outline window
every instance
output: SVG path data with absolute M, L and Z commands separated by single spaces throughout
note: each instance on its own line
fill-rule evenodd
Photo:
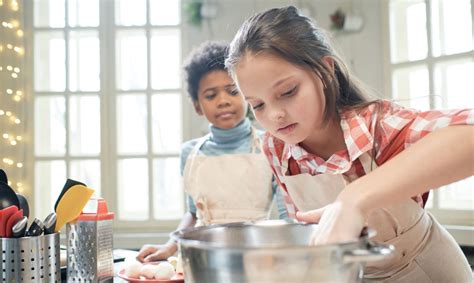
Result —
M 179 168 L 179 151 L 182 140 L 181 58 L 180 11 L 180 0 L 34 0 L 27 8 L 33 16 L 32 37 L 33 86 L 34 144 L 33 158 L 34 162 L 35 214 L 39 217 L 44 217 L 53 209 L 53 205 L 66 179 L 71 178 L 84 182 L 107 200 L 110 209 L 116 213 L 115 228 L 162 226 L 173 223 L 182 216 L 184 209 L 184 199 Z
M 474 108 L 474 83 L 472 78 L 474 73 L 474 52 L 472 2 L 468 0 L 391 0 L 389 4 L 389 21 L 390 55 L 389 70 L 391 77 L 391 93 L 395 101 L 405 106 L 424 110 L 440 108 Z M 427 206 L 444 224 L 473 225 L 474 207 L 474 176 L 432 192 Z M 456 170 L 456 168 L 447 168 L 447 170 Z

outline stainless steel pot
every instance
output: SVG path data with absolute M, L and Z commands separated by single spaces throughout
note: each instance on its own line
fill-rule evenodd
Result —
M 317 228 L 317 224 L 290 223 L 282 220 L 224 224 L 185 229 L 172 233 L 171 236 L 178 241 L 179 247 L 183 260 L 184 276 L 187 283 L 197 282 L 201 283 L 222 282 L 256 282 L 260 283 L 269 282 L 357 282 L 361 280 L 363 275 L 363 267 L 366 262 L 384 259 L 392 254 L 393 247 L 373 244 L 369 241 L 367 233 L 362 234 L 358 242 L 321 246 L 308 246 L 312 234 Z

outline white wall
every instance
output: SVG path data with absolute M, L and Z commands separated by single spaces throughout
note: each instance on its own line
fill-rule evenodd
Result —
M 269 0 L 208 0 L 217 5 L 218 16 L 214 19 L 203 22 L 201 27 L 192 26 L 185 21 L 187 16 L 183 15 L 183 31 L 182 35 L 183 45 L 183 59 L 196 46 L 206 40 L 220 40 L 231 41 L 234 35 L 244 20 L 255 13 L 271 8 L 292 5 L 305 9 L 310 12 L 310 16 L 322 27 L 326 29 L 330 29 L 330 15 L 338 8 L 362 16 L 364 23 L 362 30 L 354 33 L 340 32 L 332 33 L 335 46 L 352 69 L 362 80 L 379 92 L 383 92 L 383 40 L 382 31 L 381 0 L 310 0 L 291 1 Z M 207 131 L 207 122 L 195 114 L 188 102 L 184 110 L 185 134 L 183 138 L 187 139 L 200 136 Z M 190 0 L 184 0 L 183 5 L 187 4 Z

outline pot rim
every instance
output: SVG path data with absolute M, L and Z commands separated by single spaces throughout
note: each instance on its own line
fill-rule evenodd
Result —
M 289 249 L 296 250 L 300 250 L 316 249 L 320 251 L 323 249 L 340 249 L 344 247 L 358 246 L 362 243 L 367 242 L 368 238 L 371 237 L 372 230 L 364 228 L 358 241 L 351 241 L 340 243 L 320 245 L 316 246 L 307 244 L 308 245 L 289 245 L 267 246 L 245 246 L 229 244 L 222 244 L 206 241 L 184 238 L 186 234 L 194 232 L 219 228 L 238 227 L 265 226 L 276 226 L 280 225 L 293 226 L 312 226 L 317 224 L 312 223 L 300 222 L 289 220 L 264 220 L 262 221 L 253 221 L 237 222 L 222 224 L 212 224 L 207 226 L 193 227 L 178 230 L 170 233 L 170 237 L 175 241 L 188 247 L 194 247 L 202 249 L 219 249 L 224 248 L 228 250 L 285 250 Z

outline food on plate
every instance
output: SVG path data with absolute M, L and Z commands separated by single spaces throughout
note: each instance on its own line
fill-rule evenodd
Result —
M 125 268 L 124 272 L 127 277 L 134 278 L 139 278 L 141 272 L 142 264 L 134 258 L 127 258 L 125 261 Z
M 168 261 L 164 261 L 156 263 L 143 264 L 134 258 L 125 258 L 123 274 L 129 278 L 144 279 L 170 280 L 176 273 L 176 269 L 175 266 L 180 266 L 180 259 L 175 257 L 169 257 Z
M 146 265 L 143 265 L 140 271 L 140 275 L 144 276 L 147 279 L 151 279 L 155 278 L 155 275 L 159 272 L 159 268 L 158 265 L 148 264 L 144 264 Z
M 155 266 L 156 268 L 155 279 L 163 280 L 167 280 L 172 278 L 171 277 L 175 274 L 175 269 L 172 264 L 166 261 L 167 262 L 161 262 L 157 265 Z

